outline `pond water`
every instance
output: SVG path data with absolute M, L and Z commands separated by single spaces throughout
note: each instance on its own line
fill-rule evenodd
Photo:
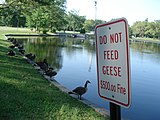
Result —
M 83 86 L 86 80 L 90 80 L 92 82 L 88 86 L 88 92 L 82 97 L 99 106 L 108 110 L 109 108 L 109 102 L 103 99 L 98 96 L 97 85 L 96 61 L 95 48 L 93 41 L 68 38 L 61 38 L 55 37 L 53 38 L 22 38 L 18 40 L 23 41 L 25 46 L 26 52 L 29 53 L 31 52 L 37 55 L 36 61 L 41 61 L 46 57 L 50 65 L 56 69 L 59 73 L 54 77 L 59 83 L 71 90 L 78 86 Z M 160 119 L 159 110 L 160 112 L 160 74 L 159 70 L 160 64 L 160 44 L 153 43 L 137 42 L 131 42 L 130 45 L 131 72 L 131 92 L 132 90 L 131 99 L 132 103 L 129 109 L 122 108 L 122 118 L 126 120 L 156 120 Z

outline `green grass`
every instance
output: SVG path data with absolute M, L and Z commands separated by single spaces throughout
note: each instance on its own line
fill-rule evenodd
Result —
M 105 118 L 96 112 L 92 109 L 76 99 L 61 91 L 56 87 L 45 79 L 29 64 L 20 56 L 18 55 L 13 57 L 9 56 L 6 54 L 9 49 L 8 46 L 12 44 L 3 38 L 3 34 L 12 33 L 18 33 L 9 27 L 8 32 L 6 28 L 5 32 L 2 30 L 0 30 L 0 119 L 3 120 L 22 120 L 29 119 L 56 120 L 103 120 L 107 118 Z M 27 30 L 28 29 L 24 30 L 26 32 Z M 23 33 L 23 30 L 20 32 Z
M 0 26 L 0 38 L 3 39 L 4 39 L 4 35 L 7 34 L 36 34 L 38 33 L 34 32 L 27 28 L 20 28 L 12 27 L 8 27 Z

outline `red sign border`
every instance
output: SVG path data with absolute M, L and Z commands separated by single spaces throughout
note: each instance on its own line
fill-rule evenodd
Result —
M 96 26 L 95 30 L 96 40 L 96 53 L 97 63 L 97 67 L 98 83 L 98 92 L 99 96 L 112 102 L 117 103 L 120 105 L 121 105 L 128 108 L 130 106 L 131 100 L 130 81 L 130 69 L 129 54 L 129 45 L 128 41 L 129 43 L 128 30 L 128 23 L 126 19 L 125 18 L 121 18 L 121 19 L 111 22 Z M 99 80 L 100 82 L 99 76 L 99 72 L 98 72 L 99 70 L 98 65 L 99 67 L 98 62 L 98 47 L 97 43 L 98 45 L 97 40 L 97 29 L 101 27 L 107 26 L 113 24 L 118 23 L 120 22 L 124 22 L 125 24 L 126 41 L 126 46 L 127 60 L 127 64 L 128 80 L 128 103 L 126 104 L 116 100 L 110 99 L 112 98 L 107 98 L 106 96 L 102 96 L 100 93 L 100 87 L 99 83 L 100 85 Z

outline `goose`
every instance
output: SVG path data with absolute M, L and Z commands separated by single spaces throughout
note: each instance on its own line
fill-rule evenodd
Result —
M 15 45 L 11 45 L 11 46 L 8 47 L 11 48 L 13 48 L 11 49 L 15 48 Z
M 36 57 L 36 55 L 31 53 L 25 55 L 29 60 L 34 61 Z
M 46 64 L 48 67 L 47 59 L 42 60 L 44 61 L 37 62 L 35 63 L 39 66 L 43 65 L 41 64 Z
M 49 67 L 49 69 L 45 71 L 45 75 L 46 75 L 50 77 L 50 80 L 53 76 L 57 75 L 57 73 L 55 70 L 54 72 L 52 68 L 51 70 Z
M 17 42 L 14 44 L 16 48 L 17 47 L 19 46 L 19 42 Z
M 24 48 L 23 44 L 19 44 L 18 48 L 19 50 Z
M 27 58 L 30 59 L 32 61 L 34 61 L 36 57 L 36 55 L 35 54 L 31 54 L 33 55 Z
M 87 84 L 92 82 L 89 81 L 88 79 L 85 83 L 84 87 L 82 87 L 80 86 L 74 89 L 70 92 L 67 93 L 71 94 L 75 94 L 79 96 L 78 97 L 81 101 L 81 96 L 86 93 L 88 89 L 87 88 Z
M 6 40 L 11 41 L 12 38 L 9 38 Z
M 19 52 L 24 55 L 25 51 L 24 49 L 19 49 Z
M 48 64 L 46 59 L 45 59 L 41 62 L 36 62 L 36 63 L 41 69 L 45 71 L 48 70 Z
M 16 44 L 17 44 L 16 38 L 15 40 L 14 38 L 11 42 L 15 45 Z
M 30 53 L 25 55 L 27 58 L 33 55 L 31 54 L 33 53 Z
M 12 50 L 11 50 L 9 51 L 8 51 L 7 55 L 14 56 L 15 56 L 16 53 Z
M 13 41 L 16 39 L 12 38 L 8 38 L 8 41 L 12 42 Z

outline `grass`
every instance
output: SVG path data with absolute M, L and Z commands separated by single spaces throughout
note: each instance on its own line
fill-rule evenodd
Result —
M 59 120 L 102 120 L 107 119 L 103 116 L 102 116 L 89 107 L 84 104 L 76 99 L 61 91 L 56 87 L 45 79 L 29 64 L 19 55 L 13 57 L 9 56 L 6 54 L 9 49 L 8 46 L 12 44 L 8 42 L 8 41 L 4 39 L 3 34 L 14 33 L 18 33 L 21 31 L 14 31 L 17 29 L 8 28 L 7 32 L 7 27 L 4 31 L 0 30 L 0 119 L 3 120 L 21 120 L 26 119 Z M 21 33 L 25 32 L 26 33 L 27 33 L 28 29 L 22 29 Z M 2 27 L 0 27 L 1 30 Z
M 4 38 L 4 35 L 7 34 L 36 34 L 36 32 L 32 32 L 30 29 L 26 28 L 20 28 L 12 27 L 8 27 L 0 26 L 0 37 L 3 38 Z

